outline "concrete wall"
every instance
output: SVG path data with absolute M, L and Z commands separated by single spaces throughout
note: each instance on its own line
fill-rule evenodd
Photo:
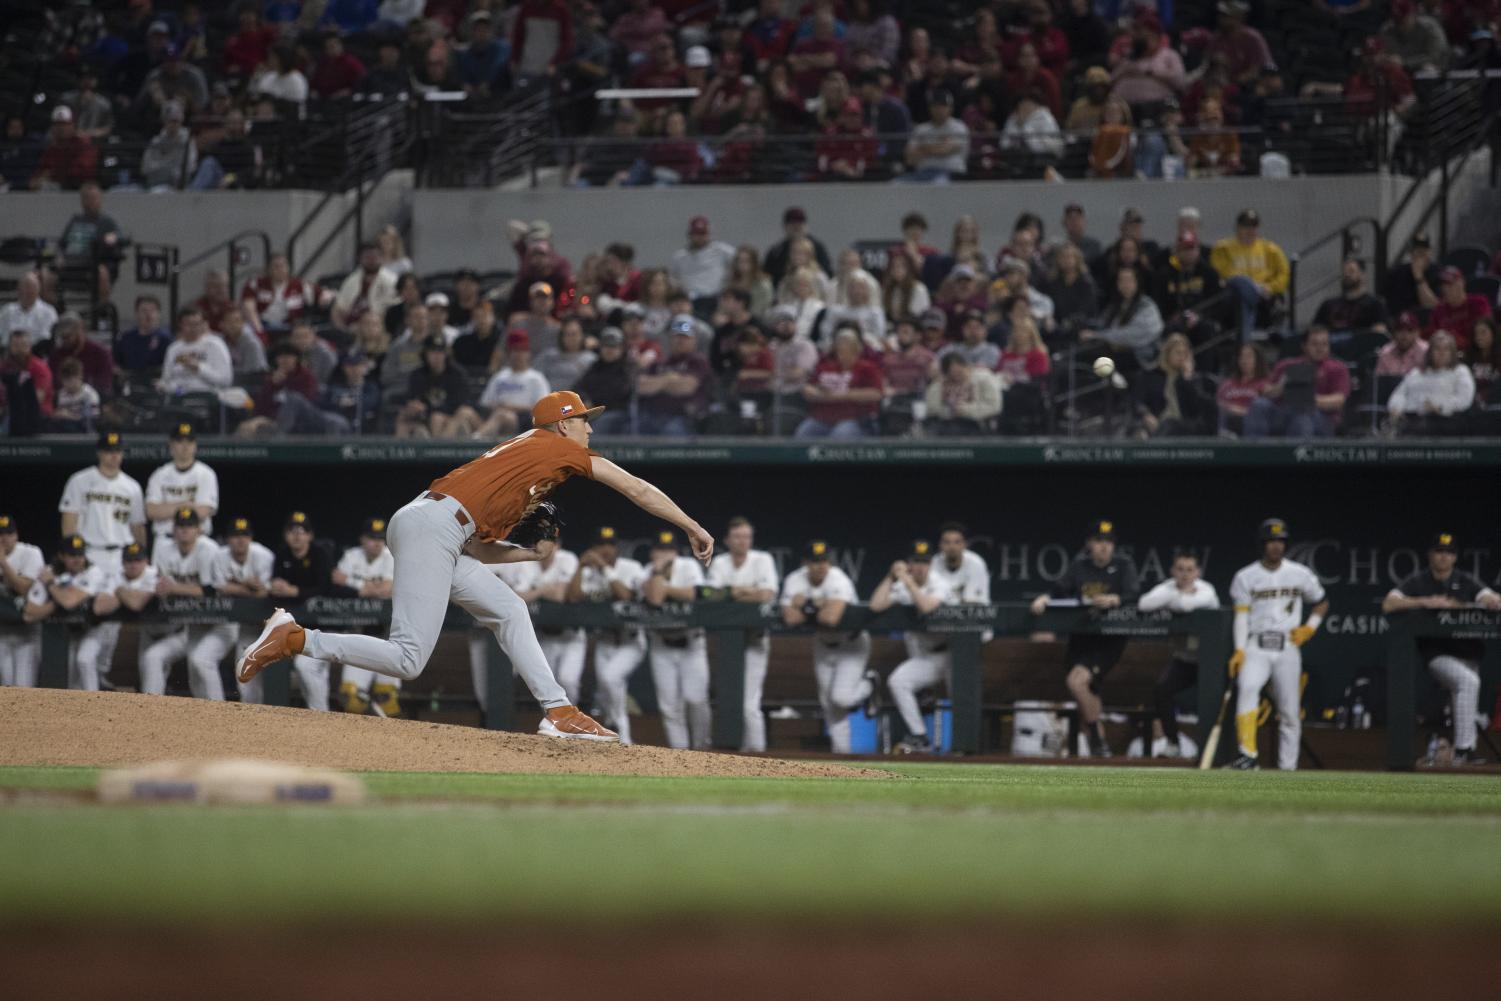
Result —
M 992 252 L 1001 245 L 1020 211 L 1035 210 L 1056 231 L 1064 204 L 1075 200 L 1087 209 L 1092 234 L 1109 243 L 1125 206 L 1143 211 L 1149 238 L 1170 240 L 1178 209 L 1193 204 L 1203 212 L 1206 234 L 1215 238 L 1229 233 L 1238 210 L 1254 205 L 1264 217 L 1264 231 L 1292 253 L 1356 216 L 1385 217 L 1408 181 L 1372 175 L 1264 181 L 1256 178 L 1174 182 L 980 182 L 950 186 L 832 185 L 741 186 L 607 190 L 411 190 L 408 172 L 392 172 L 366 204 L 366 231 L 411 212 L 411 252 L 424 272 L 470 266 L 483 269 L 514 268 L 515 255 L 505 241 L 505 221 L 513 218 L 550 220 L 559 249 L 575 261 L 615 239 L 634 243 L 641 265 L 664 263 L 681 243 L 688 218 L 701 213 L 710 216 L 718 239 L 765 248 L 779 239 L 782 209 L 799 204 L 809 212 L 813 232 L 835 250 L 860 240 L 895 238 L 902 214 L 918 208 L 931 220 L 933 243 L 944 245 L 956 217 L 972 213 L 979 221 L 985 247 Z M 184 261 L 238 230 L 263 229 L 278 249 L 323 196 L 315 192 L 110 193 L 105 207 L 136 241 L 176 244 Z M 0 194 L 4 234 L 58 235 L 78 204 L 76 194 Z M 304 259 L 354 199 L 350 193 L 326 209 L 297 246 Z M 354 254 L 353 232 L 347 229 L 313 268 L 314 276 L 348 268 Z M 1337 249 L 1310 256 L 1299 278 L 1302 289 L 1313 289 L 1332 276 L 1338 265 Z M 183 297 L 196 296 L 206 269 L 224 264 L 219 255 L 182 275 Z M 128 304 L 135 292 L 133 267 L 124 268 L 117 303 Z
M 639 265 L 663 263 L 683 241 L 687 220 L 700 212 L 711 217 L 715 236 L 732 243 L 750 243 L 764 249 L 781 238 L 780 219 L 785 206 L 802 205 L 809 213 L 811 230 L 833 250 L 864 239 L 896 238 L 900 216 L 915 208 L 929 217 L 933 244 L 944 245 L 956 217 L 969 213 L 979 220 L 984 247 L 993 253 L 1007 238 L 1016 215 L 1027 209 L 1039 213 L 1052 233 L 1059 226 L 1064 204 L 1075 201 L 1085 207 L 1092 234 L 1107 243 L 1113 240 L 1122 209 L 1133 205 L 1145 215 L 1147 237 L 1160 241 L 1172 239 L 1178 209 L 1193 204 L 1203 213 L 1205 233 L 1213 238 L 1230 234 L 1237 212 L 1254 205 L 1264 218 L 1263 231 L 1291 253 L 1359 215 L 1383 218 L 1392 186 L 1380 176 L 1360 175 L 1267 181 L 1255 178 L 1196 181 L 1002 182 L 981 182 L 941 186 L 835 184 L 503 192 L 491 190 L 422 190 L 414 193 L 413 252 L 424 270 L 445 270 L 467 265 L 483 268 L 515 267 L 515 255 L 505 242 L 506 219 L 549 219 L 560 251 L 575 261 L 615 239 L 635 245 Z M 1299 277 L 1305 283 L 1321 281 L 1338 268 L 1337 256 L 1323 256 L 1311 273 Z
M 135 192 L 105 193 L 105 209 L 135 242 L 176 245 L 183 262 L 232 235 L 243 230 L 261 230 L 269 235 L 274 250 L 284 250 L 291 234 L 323 197 L 321 193 L 305 191 L 256 191 L 153 194 Z M 45 194 L 24 192 L 0 194 L 0 215 L 3 234 L 59 237 L 69 218 L 78 211 L 78 195 L 70 193 Z M 319 244 L 354 199 L 350 193 L 328 206 L 298 243 L 298 252 L 305 257 Z M 348 230 L 328 249 L 315 270 L 320 273 L 350 267 L 354 256 L 353 230 Z M 185 301 L 198 297 L 206 270 L 226 266 L 227 254 L 216 254 L 209 260 L 182 273 L 179 292 Z M 115 303 L 127 317 L 136 291 L 133 260 L 122 267 Z M 260 267 L 258 243 L 252 267 Z M 378 217 L 367 211 L 367 221 Z

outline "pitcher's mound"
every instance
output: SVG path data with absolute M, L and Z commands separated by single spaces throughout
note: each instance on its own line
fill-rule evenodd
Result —
M 247 757 L 350 770 L 738 777 L 889 777 L 889 773 L 828 764 L 558 739 L 450 725 L 173 697 L 35 689 L 0 688 L 0 765 L 61 765 L 108 766 L 166 759 Z

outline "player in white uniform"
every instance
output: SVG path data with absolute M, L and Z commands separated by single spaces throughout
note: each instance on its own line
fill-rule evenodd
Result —
M 111 588 L 112 575 L 107 569 L 90 564 L 87 558 L 87 545 L 81 536 L 71 535 L 63 539 L 55 566 L 43 566 L 27 595 L 22 617 L 26 623 L 38 623 L 58 610 L 73 611 L 85 606 L 94 596 Z M 97 674 L 92 663 L 81 659 L 76 644 L 70 658 L 70 676 L 94 671 L 93 679 L 97 685 Z M 36 675 L 34 670 L 29 678 L 14 678 L 13 683 L 19 687 L 35 687 Z M 84 687 L 73 683 L 70 678 L 70 687 Z
M 274 573 L 275 557 L 271 550 L 254 540 L 253 527 L 247 518 L 238 517 L 231 520 L 225 543 L 215 557 L 214 574 L 218 593 L 231 597 L 264 598 L 269 595 L 269 585 Z M 257 677 L 248 682 L 236 682 L 241 702 L 248 704 L 263 703 L 263 678 Z M 238 623 L 228 623 L 217 628 L 222 641 L 228 642 L 239 657 L 248 643 L 241 645 L 241 630 Z
M 908 732 L 898 747 L 905 753 L 931 753 L 933 749 L 919 705 L 919 693 L 941 683 L 947 686 L 951 678 L 951 655 L 947 636 L 908 629 L 903 635 L 908 657 L 887 678 L 887 688 Z M 871 612 L 884 612 L 894 604 L 914 607 L 920 615 L 926 615 L 945 604 L 959 604 L 961 591 L 937 573 L 931 543 L 918 539 L 906 559 L 895 562 L 870 599 Z
M 120 569 L 121 551 L 125 545 L 133 541 L 144 545 L 146 516 L 142 491 L 138 482 L 121 470 L 123 459 L 123 443 L 119 432 L 108 431 L 98 437 L 97 464 L 73 474 L 67 482 L 59 506 L 61 517 L 61 535 L 65 538 L 76 534 L 84 539 L 90 563 L 112 572 Z
M 96 616 L 109 616 L 123 608 L 133 612 L 141 612 L 155 597 L 159 576 L 155 567 L 148 565 L 145 548 L 137 543 L 130 543 L 122 550 L 122 570 L 108 581 L 108 588 L 94 595 L 92 607 Z M 91 691 L 98 690 L 100 679 L 107 673 L 108 663 L 101 663 L 102 650 L 114 651 L 123 625 L 119 620 L 106 619 L 86 629 L 78 643 L 70 665 L 70 687 Z
M 753 549 L 754 529 L 748 518 L 736 517 L 729 521 L 725 539 L 727 551 L 715 557 L 707 573 L 710 587 L 729 589 L 729 600 L 761 605 L 775 601 L 778 592 L 779 580 L 775 561 L 769 552 Z M 763 630 L 746 634 L 743 704 L 744 721 L 741 752 L 766 752 L 766 724 L 762 709 L 763 692 L 769 658 L 770 632 Z
M 681 749 L 706 749 L 710 742 L 711 716 L 709 698 L 710 674 L 705 633 L 703 629 L 654 629 L 648 631 L 652 676 L 669 747 Z M 705 579 L 702 565 L 691 558 L 679 555 L 676 537 L 671 531 L 661 531 L 653 545 L 648 566 L 638 585 L 641 599 L 657 607 L 667 601 L 692 603 Z
M 631 744 L 627 691 L 627 682 L 645 656 L 646 640 L 642 630 L 630 626 L 595 631 L 594 659 L 596 682 L 596 699 L 600 713 L 619 735 L 621 744 Z M 606 526 L 599 529 L 595 545 L 580 555 L 578 568 L 568 586 L 567 601 L 633 601 L 645 570 L 640 562 L 620 555 L 615 528 Z
M 17 524 L 12 516 L 0 513 L 0 601 L 19 613 L 23 610 L 26 598 L 47 563 L 39 547 L 19 541 Z M 18 685 L 26 687 L 34 686 L 39 668 L 41 647 L 40 625 L 5 622 L 0 624 L 0 686 Z
M 97 446 L 97 464 L 72 475 L 67 482 L 59 506 L 61 517 L 60 534 L 64 538 L 77 534 L 85 540 L 89 562 L 113 574 L 121 570 L 121 551 L 130 542 L 146 545 L 146 518 L 143 493 L 139 483 L 122 470 L 124 441 L 118 432 L 106 431 L 99 435 Z M 102 683 L 114 656 L 114 643 L 104 642 L 98 650 L 98 667 Z M 118 638 L 118 627 L 109 638 Z
M 189 667 L 189 686 L 194 697 L 222 701 L 224 696 L 219 664 L 234 641 L 224 633 L 213 634 L 223 626 L 183 626 L 173 629 L 153 642 L 142 652 L 140 660 L 141 690 L 143 694 L 164 694 L 172 665 L 186 656 Z M 202 535 L 200 518 L 195 508 L 186 506 L 178 509 L 173 519 L 172 543 L 156 548 L 152 563 L 158 572 L 157 593 L 161 596 L 201 597 L 212 592 L 217 583 L 215 566 L 219 549 L 216 543 Z
M 568 586 L 579 569 L 579 555 L 557 547 L 544 560 L 493 565 L 492 569 L 528 604 L 541 600 L 557 603 L 566 602 Z M 538 638 L 545 658 L 570 699 L 576 704 L 579 698 L 587 651 L 587 636 L 582 628 L 552 628 L 538 629 Z M 485 690 L 486 652 L 486 635 L 480 632 L 470 635 L 471 663 L 477 693 Z
M 175 425 L 169 436 L 170 461 L 154 470 L 148 478 L 145 491 L 146 514 L 153 524 L 154 546 L 170 545 L 173 534 L 173 520 L 178 509 L 185 506 L 195 508 L 201 520 L 202 535 L 212 537 L 212 518 L 219 506 L 219 488 L 217 476 L 212 468 L 196 460 L 196 435 L 192 424 L 184 422 Z
M 1274 517 L 1263 522 L 1259 534 L 1263 557 L 1236 572 L 1230 592 L 1234 607 L 1234 650 L 1229 664 L 1231 678 L 1237 680 L 1236 728 L 1241 755 L 1226 767 L 1251 771 L 1258 767 L 1256 732 L 1260 694 L 1270 678 L 1279 723 L 1278 768 L 1296 770 L 1301 747 L 1301 646 L 1314 635 L 1328 609 L 1324 590 L 1316 575 L 1307 567 L 1284 558 L 1288 536 L 1287 524 Z M 1303 622 L 1302 609 L 1305 601 L 1314 605 L 1307 621 Z
M 368 518 L 363 524 L 358 545 L 345 550 L 332 574 L 333 585 L 353 590 L 358 598 L 390 599 L 395 561 L 386 544 L 386 521 L 381 518 Z M 392 717 L 400 715 L 399 693 L 401 681 L 396 678 L 383 678 L 377 681 L 373 672 L 353 665 L 343 665 L 340 686 L 340 699 L 345 712 L 363 715 L 374 702 L 381 716 Z
M 831 564 L 831 551 L 826 541 L 814 540 L 807 546 L 802 567 L 789 574 L 783 583 L 781 603 L 784 622 L 790 626 L 816 625 L 817 629 L 814 638 L 814 667 L 820 700 L 834 753 L 850 753 L 849 712 L 868 700 L 874 687 L 866 672 L 871 643 L 869 634 L 864 631 L 841 631 L 837 627 L 847 607 L 858 600 L 853 583 L 845 572 Z

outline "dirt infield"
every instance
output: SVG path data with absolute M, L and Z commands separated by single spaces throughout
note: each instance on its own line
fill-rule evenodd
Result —
M 554 997 L 563 992 L 629 1000 L 684 996 L 729 1001 L 860 999 L 864 1001 L 909 1001 L 916 998 L 1025 998 L 1041 1001 L 1188 999 L 1310 1001 L 1493 997 L 1494 936 L 1483 930 L 1448 929 L 1417 934 L 1311 928 L 1124 927 L 1083 920 L 1063 928 L 992 924 L 903 927 L 724 925 L 600 927 L 577 921 L 560 927 L 296 929 L 153 934 L 132 928 L 11 930 L 0 942 L 7 995 L 20 1001 L 104 997 L 181 1001 L 298 1001 L 409 1001 L 413 998 Z
M 104 766 L 160 760 L 217 757 L 253 757 L 350 770 L 779 778 L 812 777 L 889 777 L 889 773 L 826 763 L 671 750 L 659 747 L 607 745 L 441 724 L 172 697 L 34 689 L 0 688 L 0 765 L 69 765 Z

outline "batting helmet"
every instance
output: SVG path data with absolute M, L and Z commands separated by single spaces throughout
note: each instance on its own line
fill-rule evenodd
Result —
M 1289 537 L 1289 531 L 1286 522 L 1279 518 L 1270 518 L 1263 521 L 1259 527 L 1258 540 L 1263 543 L 1270 541 L 1287 541 Z

